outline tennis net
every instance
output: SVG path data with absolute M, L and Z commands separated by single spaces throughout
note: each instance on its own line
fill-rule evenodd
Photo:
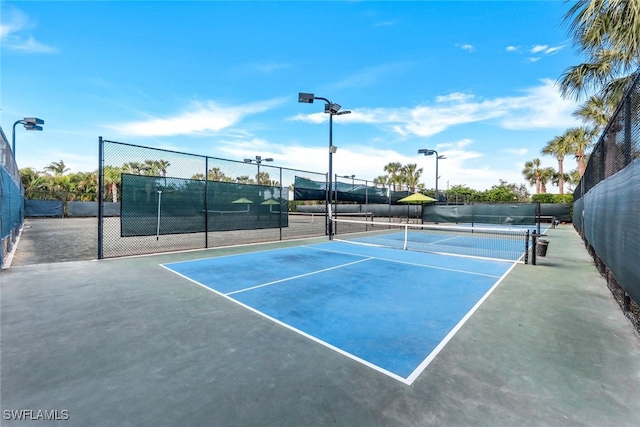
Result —
M 530 237 L 530 231 L 525 229 L 507 228 L 494 228 L 462 227 L 401 223 L 391 223 L 375 221 L 362 221 L 338 218 L 331 218 L 334 232 L 334 240 L 360 244 L 406 250 L 472 257 L 520 262 L 527 263 L 527 259 Z

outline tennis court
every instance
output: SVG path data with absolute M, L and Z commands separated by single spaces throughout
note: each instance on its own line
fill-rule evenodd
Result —
M 513 265 L 504 262 L 463 258 L 335 242 L 182 262 L 163 265 L 170 270 L 300 334 L 407 384 L 414 381 L 438 352 L 509 270 Z
M 571 225 L 549 231 L 550 253 L 536 265 L 419 253 L 348 243 L 349 251 L 334 250 L 347 244 L 321 238 L 96 261 L 52 262 L 12 267 L 0 273 L 0 324 L 1 378 L 0 413 L 36 415 L 38 410 L 70 417 L 57 424 L 103 426 L 117 425 L 312 426 L 378 427 L 461 425 L 600 425 L 636 426 L 640 420 L 640 345 Z M 51 229 L 72 229 L 73 219 L 58 219 Z M 2 426 L 26 425 L 16 418 L 2 418 Z M 351 342 L 353 336 L 371 334 L 370 342 Z M 44 241 L 32 242 L 39 252 L 50 250 Z M 466 302 L 459 292 L 474 294 Z M 167 268 L 182 269 L 183 278 Z M 463 326 L 447 337 L 462 320 Z

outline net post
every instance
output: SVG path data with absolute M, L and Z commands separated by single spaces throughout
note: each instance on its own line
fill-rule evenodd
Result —
M 531 257 L 532 265 L 536 265 L 536 252 L 537 238 L 536 240 L 537 235 L 538 234 L 534 233 L 532 235 L 532 253 Z
M 530 230 L 527 230 L 525 240 L 525 245 L 524 260 L 524 264 L 528 264 L 529 243 L 530 239 Z
M 407 250 L 408 246 L 408 224 L 406 224 L 404 228 L 404 245 L 403 249 L 406 250 Z
M 209 166 L 209 159 L 208 155 L 205 159 L 205 174 L 204 172 L 205 180 L 205 187 L 204 191 L 205 191 L 204 197 L 205 213 L 204 218 L 205 224 L 204 222 L 205 238 L 205 249 L 209 247 L 208 243 L 209 229 L 208 231 L 209 219 L 209 203 L 208 196 L 209 190 L 208 192 L 209 182 L 208 176 Z
M 282 167 L 279 167 L 279 180 L 280 186 L 279 191 L 280 195 L 279 200 L 280 205 L 279 206 L 279 213 L 278 217 L 279 227 L 279 240 L 282 241 L 283 237 L 283 228 L 282 224 L 283 220 L 282 204 L 283 198 L 283 184 Z M 287 190 L 287 202 L 286 213 L 288 216 L 288 197 L 289 195 Z

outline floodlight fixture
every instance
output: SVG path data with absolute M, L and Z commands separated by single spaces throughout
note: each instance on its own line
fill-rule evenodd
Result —
M 256 155 L 254 159 L 245 158 L 244 161 L 246 163 L 250 163 L 255 162 L 257 165 L 257 171 L 256 180 L 259 186 L 261 184 L 260 179 L 260 166 L 262 162 L 271 162 L 275 159 L 271 158 L 262 158 L 262 156 Z
M 45 123 L 43 119 L 41 119 L 34 117 L 28 117 L 18 120 L 13 124 L 12 141 L 12 151 L 15 160 L 15 129 L 18 123 L 23 124 L 26 130 L 38 131 L 42 131 L 43 129 L 42 125 Z
M 40 125 L 45 123 L 44 120 L 38 118 L 32 117 L 30 118 L 24 118 L 23 120 L 25 123 L 25 125 Z
M 299 97 L 298 102 L 303 103 L 313 103 L 315 98 L 314 95 L 315 94 L 307 93 L 299 93 Z
M 424 154 L 425 156 L 429 156 L 437 153 L 436 151 L 429 149 L 419 149 L 418 152 L 420 154 Z

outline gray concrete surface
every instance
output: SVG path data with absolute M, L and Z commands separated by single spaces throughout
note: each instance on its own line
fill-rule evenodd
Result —
M 48 263 L 86 260 L 97 259 L 98 249 L 97 229 L 98 223 L 97 218 L 26 218 L 22 233 L 10 266 L 19 266 Z
M 518 264 L 411 387 L 402 384 L 226 300 L 160 267 L 158 263 L 221 255 L 242 249 L 211 250 L 101 261 L 78 261 L 14 266 L 0 273 L 0 413 L 2 426 L 27 425 L 31 423 L 6 419 L 6 410 L 66 410 L 70 418 L 55 425 L 96 426 L 514 426 L 640 426 L 640 341 L 628 320 L 624 317 L 571 226 L 563 226 L 549 232 L 549 252 L 536 266 Z M 253 250 L 294 244 L 294 242 L 252 247 Z

